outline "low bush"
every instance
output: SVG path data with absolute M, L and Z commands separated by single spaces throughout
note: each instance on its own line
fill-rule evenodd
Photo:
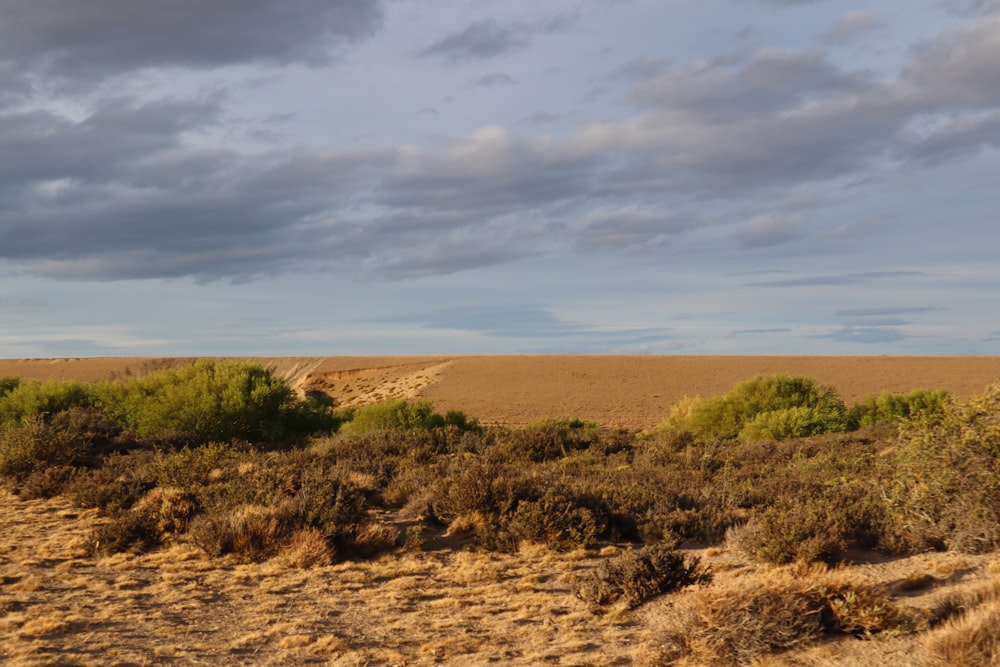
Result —
M 820 386 L 808 378 L 776 375 L 756 378 L 737 384 L 728 394 L 707 400 L 687 399 L 673 409 L 663 428 L 687 431 L 702 441 L 713 439 L 727 440 L 782 439 L 846 430 L 846 407 L 832 388 Z
M 794 569 L 775 572 L 751 581 L 742 580 L 723 587 L 707 587 L 696 590 L 688 600 L 679 625 L 667 630 L 677 636 L 669 643 L 672 659 L 687 653 L 698 664 L 729 665 L 753 664 L 762 655 L 785 650 L 811 642 L 826 634 L 845 634 L 862 638 L 909 633 L 914 629 L 914 619 L 892 602 L 891 596 L 881 589 L 823 573 L 814 569 Z
M 699 558 L 682 554 L 665 545 L 657 545 L 631 550 L 605 561 L 578 581 L 574 588 L 574 594 L 596 610 L 621 602 L 631 608 L 635 607 L 656 596 L 693 585 L 711 582 L 711 572 L 701 567 Z
M 95 386 L 96 404 L 107 414 L 120 424 L 142 436 L 173 434 L 175 438 L 191 444 L 237 440 L 270 445 L 284 444 L 311 433 L 333 429 L 336 423 L 332 410 L 314 401 L 299 401 L 287 383 L 259 365 L 241 362 L 218 363 L 208 360 L 199 360 L 190 366 L 175 370 L 163 370 L 123 383 L 104 383 Z
M 856 429 L 870 427 L 885 423 L 893 424 L 904 420 L 917 419 L 932 421 L 942 418 L 947 414 L 947 410 L 953 403 L 952 397 L 945 391 L 916 390 L 905 394 L 887 392 L 877 396 L 870 396 L 850 409 L 847 418 L 849 429 Z
M 549 489 L 539 500 L 527 500 L 519 502 L 507 523 L 507 529 L 515 539 L 545 544 L 554 550 L 565 551 L 592 545 L 600 534 L 604 532 L 606 525 L 602 511 L 585 505 L 595 505 L 592 501 L 574 496 L 565 489 Z
M 395 431 L 424 430 L 452 426 L 460 430 L 473 430 L 478 428 L 477 424 L 460 411 L 450 411 L 445 415 L 435 414 L 432 404 L 426 401 L 409 402 L 402 399 L 397 399 L 362 407 L 348 409 L 339 413 L 344 422 L 341 428 L 344 432 L 359 435 L 380 431 Z
M 91 551 L 102 556 L 125 551 L 142 552 L 153 548 L 160 543 L 160 534 L 158 530 L 156 518 L 144 512 L 130 510 L 121 512 L 113 517 L 111 521 L 98 527 L 94 532 L 91 539 Z
M 941 413 L 930 419 L 914 419 L 901 422 L 894 456 L 884 462 L 890 511 L 901 532 L 912 535 L 911 542 L 918 544 L 940 544 L 951 549 L 973 553 L 984 552 L 1000 548 L 1000 382 L 990 386 L 984 394 L 964 403 L 946 403 Z

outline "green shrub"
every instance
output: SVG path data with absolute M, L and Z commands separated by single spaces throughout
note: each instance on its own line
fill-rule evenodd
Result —
M 471 430 L 477 428 L 476 423 L 460 411 L 449 411 L 445 417 L 434 412 L 432 404 L 426 401 L 409 402 L 402 399 L 395 399 L 372 405 L 350 409 L 339 413 L 345 421 L 341 428 L 346 433 L 360 435 L 384 430 L 393 431 L 427 430 L 451 425 L 461 430 Z
M 22 381 L 17 377 L 4 377 L 0 379 L 0 397 L 2 397 L 18 387 Z
M 711 582 L 710 571 L 702 568 L 697 557 L 682 554 L 665 545 L 657 545 L 629 551 L 604 562 L 579 580 L 574 588 L 574 594 L 596 610 L 622 601 L 629 607 L 635 607 L 653 597 L 689 586 Z
M 860 428 L 871 427 L 881 423 L 896 423 L 900 421 L 918 418 L 926 420 L 933 420 L 943 418 L 953 400 L 947 392 L 943 391 L 917 390 L 904 394 L 886 392 L 878 396 L 870 396 L 864 401 L 852 407 L 848 415 L 849 428 L 853 430 Z
M 333 429 L 335 422 L 332 410 L 316 402 L 298 400 L 287 383 L 259 365 L 241 362 L 218 363 L 210 360 L 201 360 L 186 368 L 160 371 L 123 383 L 104 383 L 94 388 L 100 408 L 121 424 L 142 436 L 159 436 L 170 434 L 189 443 L 225 442 L 237 439 L 253 443 L 277 444 L 315 432 Z
M 20 425 L 26 421 L 38 418 L 43 419 L 55 413 L 72 408 L 84 408 L 93 405 L 94 397 L 90 387 L 73 381 L 61 382 L 19 381 L 12 383 L 9 379 L 5 381 L 5 390 L 0 393 L 0 425 Z
M 744 441 L 763 440 L 771 440 L 778 441 L 844 430 L 843 416 L 838 412 L 815 407 L 797 406 L 788 408 L 758 413 L 747 421 L 739 433 L 739 439 Z
M 900 530 L 913 536 L 911 540 L 916 546 L 941 544 L 952 549 L 968 552 L 985 552 L 1000 548 L 1000 382 L 987 387 L 984 394 L 965 403 L 947 403 L 940 414 L 927 419 L 912 419 L 901 423 L 894 459 L 889 462 L 887 494 L 891 503 L 891 510 Z
M 689 399 L 683 403 L 684 409 L 674 409 L 666 426 L 693 433 L 700 440 L 718 439 L 722 440 L 753 439 L 764 436 L 779 439 L 826 432 L 843 431 L 846 427 L 846 407 L 832 388 L 822 387 L 809 378 L 777 375 L 769 377 L 760 377 L 738 384 L 726 395 L 707 400 Z

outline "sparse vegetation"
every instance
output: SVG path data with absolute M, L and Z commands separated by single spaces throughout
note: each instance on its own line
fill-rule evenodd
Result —
M 199 362 L 183 370 L 161 371 L 115 384 L 0 382 L 0 480 L 25 499 L 64 495 L 81 508 L 97 508 L 103 517 L 88 541 L 92 554 L 141 553 L 181 544 L 244 564 L 268 560 L 303 569 L 370 559 L 380 554 L 414 555 L 434 540 L 510 558 L 528 548 L 563 555 L 613 544 L 620 552 L 572 580 L 572 592 L 591 610 L 629 609 L 690 587 L 663 644 L 661 660 L 692 659 L 714 664 L 740 664 L 829 635 L 874 636 L 930 631 L 927 648 L 943 662 L 994 652 L 997 641 L 987 628 L 996 615 L 995 602 L 945 604 L 920 621 L 885 590 L 852 582 L 806 563 L 841 563 L 856 549 L 907 555 L 936 548 L 977 554 L 1000 549 L 1000 383 L 970 401 L 957 401 L 938 391 L 879 396 L 849 409 L 832 390 L 807 379 L 779 376 L 740 383 L 724 396 L 680 402 L 660 428 L 640 435 L 577 419 L 549 419 L 520 428 L 481 425 L 460 411 L 438 414 L 429 402 L 396 400 L 350 410 L 296 397 L 288 385 L 256 365 Z M 732 549 L 756 564 L 794 565 L 743 589 L 716 585 L 698 558 L 682 550 L 694 543 Z M 895 592 L 931 589 L 942 580 L 929 574 L 897 585 Z M 977 638 L 970 649 L 956 638 L 961 631 Z

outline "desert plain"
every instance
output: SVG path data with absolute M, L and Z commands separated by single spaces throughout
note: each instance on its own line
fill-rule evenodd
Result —
M 835 388 L 847 405 L 881 392 L 906 392 L 916 389 L 946 390 L 960 398 L 969 398 L 1000 377 L 1000 357 L 812 356 L 530 356 L 272 357 L 242 358 L 270 368 L 300 392 L 318 392 L 331 396 L 336 406 L 365 405 L 392 398 L 430 400 L 438 411 L 461 410 L 485 424 L 523 425 L 544 418 L 577 417 L 611 427 L 640 429 L 652 427 L 663 419 L 671 405 L 687 396 L 710 397 L 726 393 L 734 384 L 757 376 L 780 374 L 808 377 Z M 74 380 L 87 382 L 140 376 L 155 370 L 191 364 L 192 358 L 81 358 L 63 359 L 0 360 L 0 378 L 10 376 L 46 380 Z
M 663 630 L 684 592 L 663 597 L 636 609 L 618 608 L 598 615 L 571 594 L 573 581 L 622 549 L 612 544 L 562 554 L 529 544 L 514 554 L 484 553 L 444 534 L 429 536 L 426 548 L 305 569 L 277 560 L 248 564 L 211 556 L 182 541 L 150 553 L 93 556 L 87 550 L 88 535 L 104 520 L 95 510 L 80 510 L 61 498 L 27 501 L 0 490 L 0 663 L 8 665 L 281 665 L 304 664 L 357 665 L 645 665 L 662 664 Z M 459 409 L 487 424 L 523 425 L 545 417 L 577 416 L 606 426 L 638 430 L 658 424 L 671 404 L 686 396 L 714 396 L 751 377 L 781 373 L 807 376 L 835 388 L 847 404 L 884 391 L 940 388 L 966 399 L 1000 377 L 1000 357 L 605 357 L 571 356 L 437 357 L 360 357 L 256 358 L 303 393 L 323 392 L 338 405 L 363 405 L 394 397 L 430 400 L 439 411 Z M 951 594 L 1000 586 L 1000 555 L 926 553 L 904 558 L 863 554 L 833 573 L 882 587 L 914 608 L 929 608 Z M 789 652 L 761 656 L 757 665 L 930 665 L 923 636 L 909 635 L 864 641 L 848 636 L 833 637 Z M 123 378 L 190 363 L 190 359 L 110 358 L 106 359 L 0 360 L 0 377 L 93 381 Z M 715 570 L 715 587 L 752 587 L 774 575 L 774 567 L 757 563 L 724 545 L 684 545 Z M 917 576 L 929 575 L 935 584 L 910 591 L 903 583 Z

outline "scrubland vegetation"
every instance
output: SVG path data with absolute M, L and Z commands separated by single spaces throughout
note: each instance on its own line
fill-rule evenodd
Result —
M 695 591 L 673 610 L 652 653 L 657 663 L 740 664 L 826 636 L 893 637 L 935 630 L 927 650 L 944 664 L 1000 655 L 998 587 L 924 611 L 909 608 L 882 588 L 856 582 L 821 565 L 841 563 L 860 550 L 896 556 L 937 550 L 984 554 L 1000 548 L 1000 383 L 968 402 L 930 391 L 877 396 L 851 407 L 808 378 L 777 376 L 747 380 L 720 397 L 686 399 L 672 407 L 660 427 L 640 433 L 606 429 L 580 419 L 550 419 L 519 429 L 480 426 L 461 411 L 438 415 L 429 403 L 398 401 L 344 410 L 320 401 L 299 399 L 285 383 L 252 364 L 199 362 L 191 367 L 116 383 L 45 383 L 0 379 L 0 478 L 22 499 L 66 496 L 80 508 L 97 508 L 107 517 L 90 538 L 91 553 L 146 552 L 184 541 L 210 555 L 248 562 L 276 559 L 303 568 L 390 554 L 420 553 L 433 533 L 455 537 L 454 548 L 509 554 L 530 543 L 559 553 L 613 546 L 615 552 L 572 582 L 576 599 L 595 614 L 638 607 L 650 599 L 684 589 Z M 740 587 L 715 583 L 710 569 L 681 548 L 695 545 L 734 548 L 756 561 L 782 567 Z

